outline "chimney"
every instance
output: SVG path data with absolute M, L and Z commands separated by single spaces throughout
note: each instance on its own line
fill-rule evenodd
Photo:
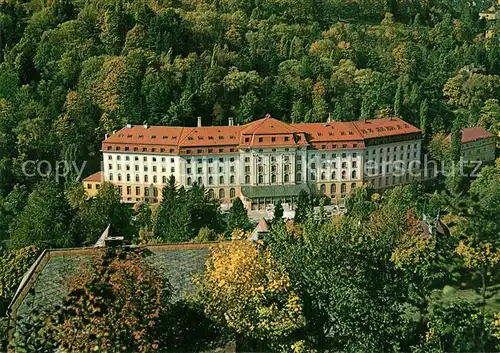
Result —
M 203 117 L 199 116 L 197 118 L 197 127 L 202 127 L 202 118 Z
M 143 122 L 143 126 L 146 130 L 148 127 L 148 125 L 146 121 Z
M 234 119 L 233 117 L 229 117 L 228 120 L 228 125 L 230 126 L 234 126 Z
M 130 124 L 125 125 L 128 127 L 126 128 L 131 128 L 133 126 Z
M 327 123 L 331 123 L 332 122 L 331 113 L 329 112 L 328 114 Z
M 105 140 L 108 139 L 108 134 L 105 134 Z

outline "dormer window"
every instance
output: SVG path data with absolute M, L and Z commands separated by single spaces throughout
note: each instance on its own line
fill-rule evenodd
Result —
M 152 139 L 156 139 L 156 136 L 154 135 L 151 136 Z
M 138 138 L 144 138 L 144 135 L 139 135 Z

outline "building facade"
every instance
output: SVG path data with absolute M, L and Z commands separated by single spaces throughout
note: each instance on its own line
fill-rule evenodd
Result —
M 493 134 L 481 127 L 473 127 L 471 128 L 466 128 L 462 130 L 461 145 L 461 156 L 465 162 L 493 162 L 495 158 L 497 137 Z
M 111 182 L 117 186 L 125 202 L 145 201 L 153 203 L 161 200 L 162 188 L 173 174 L 178 185 L 189 189 L 194 183 L 202 184 L 210 195 L 227 204 L 236 197 L 242 198 L 248 208 L 258 209 L 280 200 L 293 204 L 300 191 L 304 190 L 318 196 L 324 195 L 336 202 L 340 201 L 354 189 L 366 183 L 376 188 L 385 188 L 414 181 L 420 177 L 420 165 L 421 141 L 420 130 L 398 118 L 391 118 L 351 122 L 306 123 L 288 124 L 268 116 L 242 126 L 235 126 L 230 118 L 228 126 L 201 126 L 201 118 L 197 127 L 134 126 L 128 125 L 104 140 L 102 145 L 103 161 L 102 171 L 85 179 L 84 184 L 90 196 L 95 195 L 100 180 Z

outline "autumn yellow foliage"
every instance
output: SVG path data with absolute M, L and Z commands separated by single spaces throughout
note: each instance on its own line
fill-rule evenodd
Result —
M 276 340 L 289 334 L 302 326 L 304 322 L 300 300 L 291 285 L 289 278 L 276 263 L 267 249 L 263 249 L 260 245 L 244 240 L 237 240 L 227 243 L 222 243 L 214 247 L 206 263 L 206 270 L 204 276 L 195 281 L 200 289 L 199 294 L 209 316 L 233 329 L 240 334 L 259 339 Z

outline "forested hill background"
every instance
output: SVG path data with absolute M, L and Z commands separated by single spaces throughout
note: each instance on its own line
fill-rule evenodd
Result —
M 18 1 L 3 1 L 0 6 L 0 196 L 6 196 L 17 183 L 32 188 L 41 178 L 26 178 L 21 171 L 24 160 L 35 160 L 88 162 L 84 175 L 98 170 L 100 145 L 104 135 L 127 124 L 195 125 L 196 116 L 202 116 L 204 124 L 227 125 L 227 118 L 233 116 L 239 125 L 268 114 L 285 121 L 324 121 L 330 112 L 333 119 L 344 121 L 398 114 L 423 129 L 427 136 L 440 131 L 450 131 L 454 125 L 492 124 L 491 116 L 499 116 L 500 61 L 499 32 L 495 32 L 495 21 L 480 21 L 477 13 L 495 3 L 439 0 L 418 1 L 272 0 L 160 0 Z

